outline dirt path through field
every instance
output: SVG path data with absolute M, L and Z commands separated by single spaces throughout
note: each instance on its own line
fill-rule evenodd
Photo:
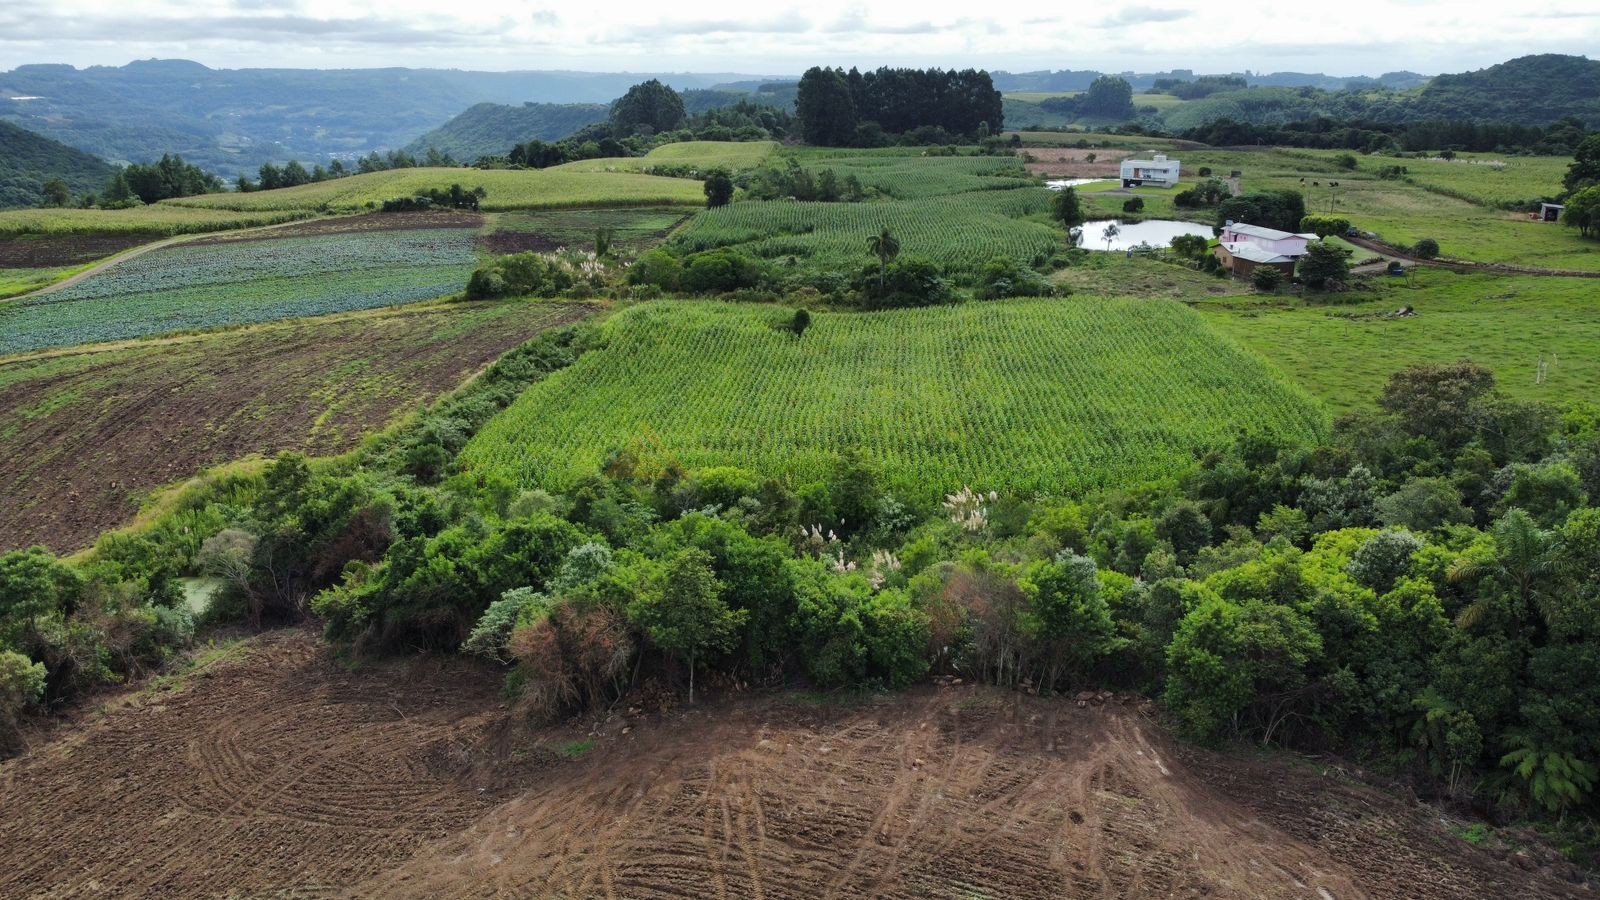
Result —
M 460 661 L 411 661 L 346 669 L 307 630 L 267 634 L 179 691 L 138 697 L 0 769 L 0 896 L 218 896 L 763 898 L 890 897 L 1303 897 L 1585 897 L 1569 884 L 1513 867 L 1448 835 L 1426 810 L 1273 758 L 1243 759 L 1176 746 L 1134 705 L 1084 709 L 982 689 L 929 686 L 834 708 L 794 695 L 736 698 L 685 712 L 615 716 L 591 732 L 576 723 L 538 731 L 512 722 L 498 700 L 499 672 Z M 576 761 L 555 752 L 587 734 L 596 746 Z

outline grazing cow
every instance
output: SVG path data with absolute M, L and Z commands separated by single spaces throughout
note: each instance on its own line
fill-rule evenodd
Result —
M 1320 186 L 1320 182 L 1318 181 L 1313 181 L 1312 184 L 1314 186 Z

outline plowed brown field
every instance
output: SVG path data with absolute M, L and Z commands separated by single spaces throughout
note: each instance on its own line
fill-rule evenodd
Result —
M 268 634 L 170 692 L 138 692 L 0 768 L 0 896 L 188 897 L 192 896 L 535 897 L 1304 897 L 1587 897 L 1579 887 L 1513 866 L 1450 835 L 1428 810 L 1274 757 L 1250 760 L 1178 747 L 1132 705 L 1088 709 L 965 687 L 930 687 L 841 707 L 820 707 L 790 696 L 732 699 L 687 712 L 612 718 L 595 731 L 595 749 L 572 761 L 553 750 L 589 733 L 579 726 L 533 731 L 511 722 L 499 699 L 499 674 L 455 659 L 343 667 L 309 630 Z
M 249 455 L 295 450 L 318 456 L 344 452 L 400 415 L 451 390 L 506 351 L 546 329 L 573 321 L 593 311 L 582 304 L 448 304 L 417 309 L 400 309 L 0 361 L 0 552 L 39 543 L 61 553 L 86 547 L 102 532 L 130 520 L 149 491 Z

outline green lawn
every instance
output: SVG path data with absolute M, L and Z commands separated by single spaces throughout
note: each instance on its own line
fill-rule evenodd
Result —
M 1363 302 L 1352 305 L 1267 304 L 1254 299 L 1209 301 L 1195 305 L 1212 325 L 1268 359 L 1336 411 L 1346 411 L 1371 404 L 1390 374 L 1411 364 L 1471 359 L 1494 369 L 1502 387 L 1513 396 L 1557 403 L 1600 397 L 1600 284 L 1595 280 L 1524 276 L 1458 275 L 1441 270 L 1421 270 L 1414 289 L 1398 278 Z M 1417 312 L 1416 318 L 1386 319 L 1378 316 L 1410 304 Z
M 823 475 L 846 448 L 858 448 L 880 468 L 890 487 L 925 503 L 963 486 L 1022 492 L 1059 492 L 1170 476 L 1190 463 L 1197 449 L 1228 443 L 1240 427 L 1312 439 L 1324 429 L 1325 411 L 1260 361 L 1206 327 L 1204 317 L 1174 302 L 1075 298 L 1067 300 L 1000 301 L 875 313 L 820 312 L 802 339 L 779 327 L 790 311 L 766 306 L 664 301 L 628 308 L 603 326 L 604 346 L 526 392 L 472 441 L 461 457 L 469 470 L 497 473 L 525 486 L 565 487 L 596 470 L 610 450 L 626 448 L 693 468 L 731 463 L 800 484 Z

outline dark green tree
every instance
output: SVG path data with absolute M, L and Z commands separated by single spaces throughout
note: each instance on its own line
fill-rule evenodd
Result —
M 645 590 L 630 601 L 628 611 L 630 617 L 660 649 L 687 662 L 689 673 L 689 703 L 694 703 L 694 678 L 697 661 L 707 655 L 727 651 L 737 643 L 740 629 L 748 619 L 749 610 L 732 610 L 723 599 L 723 585 L 713 572 L 711 555 L 697 548 L 685 548 L 668 560 Z
M 1298 263 L 1299 277 L 1308 285 L 1317 290 L 1329 290 L 1341 285 L 1347 280 L 1349 271 L 1348 260 L 1349 252 L 1322 241 L 1308 243 L 1306 255 Z
M 52 178 L 44 183 L 42 187 L 42 205 L 46 207 L 64 207 L 70 204 L 72 199 L 71 190 L 65 182 L 58 178 Z
M 1132 100 L 1133 91 L 1129 82 L 1120 77 L 1112 75 L 1102 75 L 1092 82 L 1085 94 L 1079 99 L 1079 108 L 1083 115 L 1097 118 L 1128 119 L 1134 118 L 1136 114 Z
M 682 97 L 675 90 L 654 78 L 631 87 L 623 96 L 613 103 L 610 112 L 610 122 L 615 132 L 622 137 L 637 134 L 656 134 L 678 129 L 686 119 Z
M 714 208 L 728 205 L 732 199 L 734 191 L 734 185 L 731 177 L 727 170 L 717 169 L 709 173 L 704 184 L 704 192 L 707 199 L 707 208 Z
M 824 146 L 848 146 L 854 141 L 858 123 L 856 107 L 850 86 L 837 70 L 814 67 L 805 72 L 800 81 L 796 103 L 796 117 L 805 140 L 809 143 Z

